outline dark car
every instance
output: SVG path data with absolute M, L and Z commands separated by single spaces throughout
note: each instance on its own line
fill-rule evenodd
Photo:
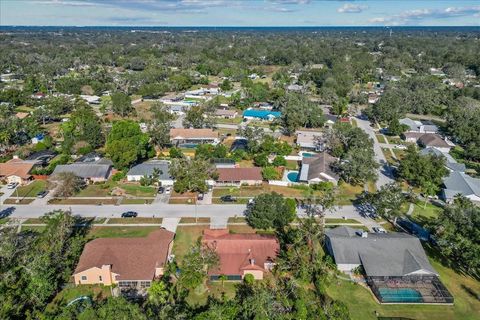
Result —
M 205 194 L 201 193 L 197 195 L 197 200 L 203 200 L 204 199 L 204 195 Z
M 220 199 L 221 201 L 226 202 L 235 202 L 236 200 L 233 196 L 229 195 L 224 195 L 226 196 L 222 196 Z
M 46 190 L 44 190 L 37 193 L 37 198 L 44 198 L 48 193 L 48 191 Z
M 138 213 L 136 212 L 131 211 L 127 211 L 127 212 L 122 213 L 121 217 L 124 218 L 134 218 L 138 216 Z
M 158 192 L 158 194 L 163 194 L 165 190 L 165 188 L 163 187 L 159 187 Z

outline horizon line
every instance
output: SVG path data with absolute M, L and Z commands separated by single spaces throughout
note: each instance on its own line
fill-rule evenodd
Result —
M 362 28 L 368 27 L 375 28 L 392 28 L 415 27 L 450 27 L 454 28 L 459 27 L 465 27 L 480 28 L 480 25 L 394 25 L 396 26 L 388 25 L 294 25 L 290 26 L 286 25 L 274 25 L 270 26 L 266 25 L 225 25 L 221 26 L 213 25 L 12 25 L 0 25 L 0 27 L 72 27 L 76 28 L 97 27 L 120 27 L 124 28 L 127 27 L 150 28 L 154 27 L 161 28 L 190 28 L 194 27 L 203 28 L 319 28 L 338 27 L 353 28 L 357 27 Z

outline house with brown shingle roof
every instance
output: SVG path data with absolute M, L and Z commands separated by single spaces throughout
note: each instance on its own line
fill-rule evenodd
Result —
M 216 181 L 216 185 L 240 186 L 242 185 L 257 185 L 261 184 L 263 180 L 262 175 L 262 169 L 258 167 L 253 167 L 251 168 L 217 168 L 218 178 Z
M 171 252 L 173 244 L 174 233 L 163 229 L 159 229 L 150 233 L 147 237 L 129 238 L 99 238 L 89 242 L 85 246 L 73 276 L 76 285 L 89 284 L 98 284 L 109 285 L 116 284 L 121 289 L 126 289 L 133 288 L 139 290 L 143 290 L 150 287 L 152 280 L 163 275 L 164 271 L 164 267 L 167 262 Z
M 257 280 L 261 280 L 267 272 L 271 271 L 275 264 L 275 260 L 280 248 L 279 243 L 275 236 L 271 235 L 263 235 L 251 233 L 237 234 L 230 234 L 228 229 L 218 229 L 214 230 L 206 229 L 203 234 L 202 243 L 215 250 L 219 258 L 219 267 L 209 271 L 210 279 L 217 280 L 221 275 L 225 275 L 228 280 L 242 280 L 249 273 Z
M 429 147 L 435 148 L 443 152 L 448 153 L 453 146 L 453 144 L 450 144 L 440 136 L 436 134 L 429 134 L 429 133 L 421 136 L 418 140 L 418 144 L 426 148 Z
M 180 147 L 187 147 L 190 145 L 196 145 L 204 143 L 214 144 L 215 145 L 220 142 L 219 137 L 219 133 L 207 128 L 197 129 L 172 128 L 170 131 L 170 140 L 173 145 Z
M 30 173 L 32 169 L 37 163 L 37 161 L 28 161 L 17 158 L 14 158 L 4 163 L 0 163 L 0 179 L 4 180 L 8 183 L 12 183 L 25 184 L 29 182 L 32 178 L 32 176 Z

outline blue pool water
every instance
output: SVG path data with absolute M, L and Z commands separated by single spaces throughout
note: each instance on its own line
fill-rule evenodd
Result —
M 405 302 L 403 303 L 422 302 L 423 300 L 421 294 L 416 290 L 408 288 L 401 288 L 397 289 L 387 288 L 379 288 L 380 293 L 382 302 L 386 303 L 390 302 L 391 303 L 400 303 Z
M 197 147 L 198 145 L 199 144 L 191 143 L 183 143 L 185 144 L 180 144 L 179 147 L 182 148 L 193 149 Z
M 292 171 L 287 174 L 287 179 L 291 182 L 296 182 L 298 181 L 298 177 L 299 173 L 297 172 Z
M 306 158 L 313 157 L 316 155 L 313 153 L 308 153 L 304 152 L 303 154 L 302 152 L 302 156 Z

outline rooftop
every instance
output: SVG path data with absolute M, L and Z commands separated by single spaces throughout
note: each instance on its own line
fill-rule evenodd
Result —
M 159 179 L 164 180 L 171 179 L 169 172 L 169 168 L 170 162 L 165 160 L 153 160 L 141 163 L 134 166 L 128 171 L 127 175 L 132 176 L 152 176 L 155 169 L 159 169 Z
M 231 181 L 252 180 L 257 180 L 259 181 L 263 180 L 262 175 L 262 169 L 258 167 L 251 168 L 216 168 L 219 175 L 217 181 Z
M 84 179 L 95 178 L 104 178 L 104 179 L 108 178 L 109 173 L 112 166 L 109 164 L 85 163 L 74 163 L 72 164 L 60 165 L 56 166 L 55 171 L 54 169 L 53 175 L 60 173 L 67 172 L 72 172 L 77 176 Z
M 445 186 L 444 192 L 447 199 L 454 198 L 457 194 L 461 194 L 464 196 L 475 195 L 480 198 L 480 180 L 472 177 L 468 175 L 463 172 L 451 172 L 449 176 L 443 179 L 443 183 Z
M 25 161 L 21 159 L 15 158 L 4 163 L 0 163 L 0 176 L 8 177 L 9 176 L 17 176 L 23 179 L 27 179 L 32 175 L 28 174 L 36 163 L 36 161 Z
M 173 139 L 182 139 L 203 138 L 209 138 L 214 139 L 219 137 L 219 136 L 218 132 L 215 132 L 211 129 L 191 129 L 173 128 L 175 129 L 170 129 L 170 138 Z
M 324 173 L 336 179 L 340 177 L 332 170 L 331 165 L 338 159 L 325 152 L 323 152 L 311 157 L 304 157 L 302 160 L 302 165 L 299 180 L 302 181 L 308 181 L 312 179 L 319 178 L 322 173 Z
M 163 229 L 159 229 L 150 233 L 147 237 L 137 238 L 101 238 L 90 241 L 86 244 L 74 273 L 78 273 L 94 267 L 100 268 L 104 265 L 111 265 L 111 271 L 119 275 L 116 280 L 152 280 L 155 274 L 155 268 L 163 266 L 167 260 L 169 251 L 169 245 L 173 241 L 174 233 Z

